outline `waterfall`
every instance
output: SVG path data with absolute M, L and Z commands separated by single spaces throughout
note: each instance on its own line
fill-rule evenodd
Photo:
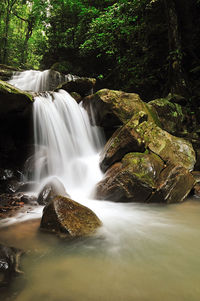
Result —
M 31 159 L 34 164 L 34 171 L 31 179 L 27 170 L 27 180 L 31 180 L 37 183 L 37 187 L 40 187 L 54 177 L 60 180 L 64 185 L 67 192 L 75 200 L 89 197 L 96 183 L 101 179 L 102 175 L 99 166 L 99 152 L 103 144 L 102 136 L 99 128 L 91 125 L 87 113 L 83 108 L 81 104 L 78 105 L 76 101 L 64 89 L 57 92 L 45 92 L 39 93 L 35 98 L 33 107 L 35 154 Z M 9 82 L 19 88 L 26 90 L 30 90 L 38 92 L 49 89 L 49 71 L 40 72 L 31 70 L 20 73 L 13 78 Z

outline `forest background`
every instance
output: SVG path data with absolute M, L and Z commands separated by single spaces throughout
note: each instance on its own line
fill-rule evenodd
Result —
M 145 101 L 166 95 L 170 92 L 179 94 L 187 97 L 187 101 L 196 107 L 200 93 L 200 25 L 200 0 L 134 0 L 130 1 L 96 0 L 2 0 L 0 4 L 0 63 L 22 69 L 47 69 L 51 68 L 66 74 L 70 73 L 76 75 L 94 77 L 98 79 L 97 88 L 110 88 L 139 93 Z

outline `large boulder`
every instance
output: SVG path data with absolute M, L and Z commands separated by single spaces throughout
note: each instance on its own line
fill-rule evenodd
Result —
M 102 89 L 94 94 L 83 99 L 83 105 L 86 110 L 91 118 L 91 122 L 93 122 L 93 115 L 97 126 L 103 127 L 108 137 L 113 133 L 115 129 L 125 123 L 135 114 L 143 110 L 149 116 L 149 120 L 154 120 L 155 116 L 148 106 L 141 100 L 138 94 L 132 93 L 126 93 L 121 91 L 117 91 L 106 89 Z
M 112 164 L 121 160 L 125 154 L 126 154 L 130 152 L 144 152 L 145 150 L 145 142 L 135 129 L 134 125 L 135 121 L 135 117 L 134 119 L 132 119 L 123 126 L 116 130 L 112 136 L 107 142 L 101 154 L 100 159 L 100 165 L 101 169 L 105 172 Z M 144 117 L 142 114 L 140 119 L 139 117 L 138 119 L 138 123 L 143 122 L 143 121 L 148 119 L 148 115 L 144 114 Z
M 31 105 L 33 100 L 33 96 L 29 93 L 21 90 L 4 81 L 0 80 L 0 114 L 1 118 L 8 114 L 14 114 L 26 115 L 26 111 L 30 108 Z
M 143 153 L 129 153 L 124 157 L 120 163 L 116 163 L 107 171 L 103 180 L 99 182 L 96 188 L 96 193 L 95 198 L 100 199 L 111 200 L 117 202 L 146 202 L 149 198 L 156 187 L 158 178 L 160 173 L 164 166 L 164 162 L 156 155 L 152 153 L 147 154 Z
M 188 132 L 187 131 L 186 127 L 187 121 L 187 116 L 185 111 L 183 107 L 179 104 L 171 102 L 168 98 L 161 98 L 149 102 L 147 105 L 149 106 L 152 111 L 154 110 L 157 115 L 158 120 L 159 119 L 161 126 L 161 128 L 173 135 L 183 135 Z
M 104 171 L 116 161 L 120 161 L 125 154 L 129 152 L 136 151 L 140 152 L 145 149 L 148 149 L 154 153 L 160 156 L 165 163 L 169 162 L 175 165 L 179 165 L 184 167 L 189 170 L 193 170 L 196 160 L 195 153 L 191 143 L 189 141 L 173 136 L 156 125 L 156 123 L 148 119 L 148 115 L 143 111 L 141 111 L 137 114 L 133 115 L 129 122 L 122 127 L 118 132 L 113 135 L 107 143 L 102 153 L 100 165 Z
M 118 202 L 144 202 L 153 203 L 155 202 L 172 203 L 180 202 L 184 200 L 194 186 L 195 180 L 191 173 L 187 169 L 182 166 L 178 166 L 170 165 L 166 166 L 160 158 L 154 154 L 130 153 L 123 158 L 121 163 L 116 163 L 108 169 L 103 180 L 99 182 L 96 188 L 96 198 L 101 199 L 110 200 Z
M 172 203 L 181 202 L 185 199 L 192 189 L 195 183 L 195 180 L 191 173 L 185 168 L 181 166 L 168 165 L 161 173 L 157 184 L 157 188 L 156 190 L 152 195 L 149 200 L 149 202 L 157 202 Z
M 51 232 L 63 236 L 70 238 L 75 238 L 87 236 L 91 235 L 101 226 L 101 222 L 94 212 L 88 208 L 68 198 L 60 196 L 56 196 L 46 207 L 45 206 L 42 218 L 40 228 L 43 230 Z

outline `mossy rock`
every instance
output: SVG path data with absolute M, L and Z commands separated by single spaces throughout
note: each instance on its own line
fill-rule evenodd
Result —
M 163 130 L 152 121 L 149 117 L 146 112 L 141 111 L 136 114 L 121 128 L 116 132 L 113 135 L 107 143 L 101 155 L 100 165 L 103 170 L 104 171 L 115 162 L 120 161 L 125 154 L 129 152 L 143 152 L 147 149 L 158 155 L 167 163 L 171 163 L 182 166 L 189 170 L 193 170 L 196 160 L 195 153 L 191 143 L 184 139 L 173 136 L 167 132 Z
M 153 122 L 144 121 L 136 126 L 136 131 L 145 142 L 146 147 L 153 152 L 158 155 L 167 163 L 171 163 L 175 165 L 179 165 L 184 167 L 190 171 L 192 171 L 196 162 L 196 158 L 194 150 L 190 142 L 182 138 L 176 137 L 163 130 L 159 127 Z
M 169 164 L 161 173 L 157 184 L 157 188 L 156 190 L 149 199 L 148 201 L 152 203 L 155 202 L 161 202 L 170 204 L 171 203 L 178 203 L 183 201 L 188 195 L 194 186 L 195 182 L 195 180 L 192 174 L 185 168 L 181 166 L 176 166 Z
M 101 169 L 105 172 L 112 164 L 122 159 L 124 155 L 130 152 L 144 152 L 145 150 L 145 142 L 141 137 L 136 131 L 132 122 L 131 120 L 121 127 L 116 131 L 115 132 L 107 142 L 101 154 L 100 159 L 100 165 Z M 145 114 L 139 119 L 141 123 L 144 120 L 148 119 L 148 116 L 149 115 Z
M 107 89 L 102 89 L 94 94 L 83 99 L 83 105 L 87 111 L 92 121 L 92 116 L 94 113 L 95 120 L 97 125 L 103 127 L 106 131 L 111 127 L 118 127 L 127 122 L 134 115 L 141 111 L 143 111 L 148 115 L 148 119 L 159 123 L 159 119 L 156 119 L 156 115 L 140 98 L 138 94 L 132 93 L 126 93 L 122 91 L 111 90 Z M 92 112 L 90 111 L 92 106 Z
M 31 94 L 21 90 L 4 81 L 0 80 L 0 94 L 1 98 L 5 95 L 9 96 L 13 94 L 18 96 L 19 95 L 23 98 L 27 100 L 28 101 L 33 101 L 33 96 Z
M 56 196 L 44 209 L 40 227 L 43 230 L 58 234 L 58 235 L 63 236 L 70 238 L 76 238 L 80 237 L 89 236 L 95 233 L 95 232 L 102 224 L 98 217 L 97 217 L 93 211 L 86 207 L 66 197 Z
M 151 101 L 147 104 L 149 108 L 157 114 L 157 118 L 159 119 L 161 126 L 161 128 L 174 135 L 184 134 L 183 133 L 188 130 L 185 128 L 186 122 L 186 113 L 183 107 L 179 104 L 170 102 L 167 98 L 160 98 L 162 99 L 158 99 Z
M 156 183 L 160 173 L 164 166 L 163 161 L 156 155 L 151 153 L 147 154 L 143 153 L 130 153 L 125 156 L 120 163 L 116 163 L 109 168 L 105 175 L 104 179 L 100 182 L 98 184 L 96 188 L 96 193 L 95 197 L 98 199 L 102 199 L 111 200 L 117 202 L 147 202 L 147 201 L 156 187 Z

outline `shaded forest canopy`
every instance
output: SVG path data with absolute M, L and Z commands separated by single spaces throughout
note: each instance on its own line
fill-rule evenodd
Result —
M 121 89 L 128 92 L 138 92 L 146 100 L 167 95 L 169 92 L 181 94 L 187 97 L 189 101 L 195 103 L 200 93 L 200 58 L 199 54 L 200 42 L 200 0 L 136 0 L 128 1 L 122 0 L 116 1 L 108 0 L 4 0 L 0 2 L 0 64 L 8 64 L 23 69 L 45 69 L 52 68 L 61 72 L 98 78 L 98 88 L 104 87 L 115 89 Z

